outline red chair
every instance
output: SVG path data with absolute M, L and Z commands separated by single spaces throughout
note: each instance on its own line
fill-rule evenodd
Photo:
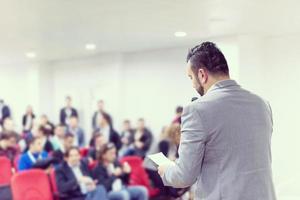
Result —
M 57 186 L 55 174 L 55 170 L 53 167 L 50 171 L 49 176 L 50 181 L 53 194 L 54 200 L 59 200 L 59 192 Z
M 126 162 L 130 165 L 131 168 L 130 181 L 129 185 L 133 185 L 131 186 L 138 185 L 145 186 L 148 190 L 149 196 L 152 197 L 153 197 L 159 194 L 160 190 L 157 188 L 155 188 L 151 187 L 149 178 L 147 173 L 143 166 L 143 161 L 140 157 L 136 156 L 126 156 L 128 157 L 123 157 L 120 161 L 122 164 Z
M 18 172 L 18 168 L 20 156 L 20 154 L 19 154 L 17 155 L 16 155 L 14 159 L 14 164 L 13 162 L 14 166 L 15 172 Z
M 81 148 L 79 152 L 80 152 L 81 157 L 86 157 L 88 154 L 89 148 Z
M 35 169 L 26 171 L 13 175 L 11 183 L 11 187 L 13 198 L 15 200 L 53 200 L 48 176 L 47 175 L 43 170 Z
M 9 185 L 10 183 L 11 178 L 12 176 L 12 168 L 11 161 L 6 157 L 2 157 L 1 155 L 0 160 L 0 186 L 5 185 Z

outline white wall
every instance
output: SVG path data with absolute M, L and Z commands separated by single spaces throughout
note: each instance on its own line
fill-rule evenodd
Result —
M 144 117 L 157 137 L 162 127 L 171 121 L 176 106 L 187 104 L 196 93 L 192 88 L 189 80 L 185 74 L 185 58 L 188 47 L 175 48 L 123 54 L 105 54 L 82 59 L 74 59 L 70 61 L 61 61 L 37 65 L 1 67 L 0 80 L 0 86 L 1 96 L 11 105 L 15 119 L 20 123 L 20 118 L 28 103 L 32 103 L 39 114 L 46 112 L 54 122 L 58 122 L 58 112 L 63 105 L 65 95 L 72 95 L 74 102 L 74 106 L 79 109 L 81 123 L 89 135 L 90 131 L 91 116 L 96 107 L 96 100 L 105 99 L 107 110 L 114 116 L 116 129 L 119 129 L 123 119 L 128 118 L 135 122 L 137 118 Z M 232 77 L 238 80 L 243 87 L 260 95 L 269 101 L 273 109 L 274 117 L 274 131 L 272 143 L 274 179 L 279 199 L 299 199 L 300 193 L 298 186 L 300 163 L 299 155 L 300 149 L 298 142 L 300 138 L 297 124 L 299 119 L 297 115 L 300 111 L 299 104 L 300 96 L 298 92 L 300 88 L 300 83 L 297 78 L 300 73 L 300 62 L 298 58 L 300 53 L 300 47 L 294 44 L 300 44 L 299 35 L 277 37 L 253 35 L 242 35 L 236 37 L 215 39 L 227 58 L 229 64 Z

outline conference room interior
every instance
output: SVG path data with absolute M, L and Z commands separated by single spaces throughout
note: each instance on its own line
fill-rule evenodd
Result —
M 299 157 L 300 147 L 299 121 L 300 83 L 299 79 L 300 69 L 300 16 L 298 10 L 300 2 L 295 0 L 260 1 L 184 0 L 157 0 L 147 1 L 129 0 L 123 1 L 43 0 L 30 0 L 24 1 L 4 0 L 0 9 L 0 104 L 1 112 L 0 157 L 5 141 L 15 143 L 9 172 L 4 169 L 5 161 L 0 159 L 0 196 L 8 193 L 15 194 L 13 182 L 18 180 L 19 175 L 32 170 L 37 173 L 49 173 L 49 182 L 45 183 L 51 199 L 59 199 L 58 192 L 54 190 L 51 175 L 55 176 L 56 161 L 51 160 L 39 169 L 29 169 L 21 163 L 22 152 L 26 152 L 35 141 L 31 139 L 40 134 L 51 147 L 46 149 L 49 158 L 62 147 L 54 141 L 54 136 L 59 137 L 60 131 L 64 132 L 60 139 L 67 140 L 66 135 L 75 134 L 74 140 L 81 158 L 92 171 L 102 154 L 97 151 L 97 141 L 108 148 L 113 142 L 120 165 L 132 168 L 125 186 L 134 182 L 136 162 L 138 162 L 147 184 L 140 182 L 140 192 L 146 190 L 149 199 L 193 199 L 193 188 L 177 189 L 172 190 L 159 184 L 155 165 L 148 159 L 147 155 L 165 150 L 165 142 L 169 148 L 178 145 L 180 134 L 180 115 L 184 107 L 190 103 L 193 97 L 201 98 L 193 87 L 186 71 L 186 57 L 189 49 L 205 41 L 214 42 L 224 54 L 228 62 L 231 78 L 235 80 L 244 88 L 262 97 L 270 103 L 273 115 L 272 154 L 273 179 L 277 198 L 281 200 L 299 200 L 300 161 Z M 144 139 L 126 137 L 130 133 L 142 134 Z M 109 133 L 104 132 L 101 126 L 110 127 Z M 30 180 L 28 184 L 35 184 L 35 179 Z M 176 153 L 172 152 L 172 159 L 176 157 Z M 26 187 L 19 183 L 18 188 Z M 144 148 L 139 149 L 139 142 Z

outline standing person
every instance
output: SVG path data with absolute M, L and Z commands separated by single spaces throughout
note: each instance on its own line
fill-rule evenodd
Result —
M 11 112 L 9 106 L 5 104 L 4 100 L 2 99 L 0 99 L 0 124 L 1 126 L 6 118 L 10 118 L 11 116 Z
M 23 116 L 22 121 L 23 131 L 24 133 L 28 133 L 32 130 L 35 117 L 35 114 L 33 112 L 32 106 L 28 106 L 26 110 L 26 112 Z
M 72 107 L 72 98 L 69 96 L 67 96 L 65 100 L 66 105 L 65 106 L 65 107 L 60 110 L 60 123 L 65 125 L 69 125 L 69 119 L 74 116 L 77 117 L 78 117 L 78 113 L 76 109 Z
M 100 128 L 100 122 L 102 117 L 102 113 L 105 112 L 104 109 L 104 102 L 103 100 L 99 100 L 97 104 L 98 109 L 94 112 L 92 119 L 92 127 L 94 131 L 99 130 Z
M 182 118 L 181 141 L 179 149 L 179 159 L 171 164 L 161 165 L 158 169 L 165 185 L 182 188 L 195 184 L 196 189 L 195 194 L 196 199 L 215 200 L 225 199 L 236 200 L 252 200 L 256 199 L 271 200 L 276 199 L 272 180 L 271 159 L 272 113 L 268 103 L 258 96 L 242 88 L 238 85 L 236 81 L 230 79 L 228 66 L 224 56 L 214 43 L 209 42 L 205 42 L 189 51 L 187 58 L 188 76 L 192 79 L 193 86 L 202 97 L 193 102 L 184 109 Z

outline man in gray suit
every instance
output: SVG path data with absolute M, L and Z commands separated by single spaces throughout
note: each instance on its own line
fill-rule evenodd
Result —
M 209 42 L 205 42 L 200 45 L 193 48 L 189 53 L 187 58 L 188 66 L 188 75 L 191 79 L 194 87 L 202 97 L 189 105 L 184 109 L 182 117 L 181 143 L 179 149 L 179 157 L 174 163 L 165 165 L 159 166 L 158 171 L 162 178 L 165 185 L 180 188 L 188 187 L 194 184 L 196 189 L 195 194 L 196 199 L 215 200 L 272 200 L 276 199 L 272 180 L 271 157 L 272 114 L 269 104 L 255 94 L 241 88 L 235 81 L 230 79 L 228 66 L 224 56 L 214 43 Z

